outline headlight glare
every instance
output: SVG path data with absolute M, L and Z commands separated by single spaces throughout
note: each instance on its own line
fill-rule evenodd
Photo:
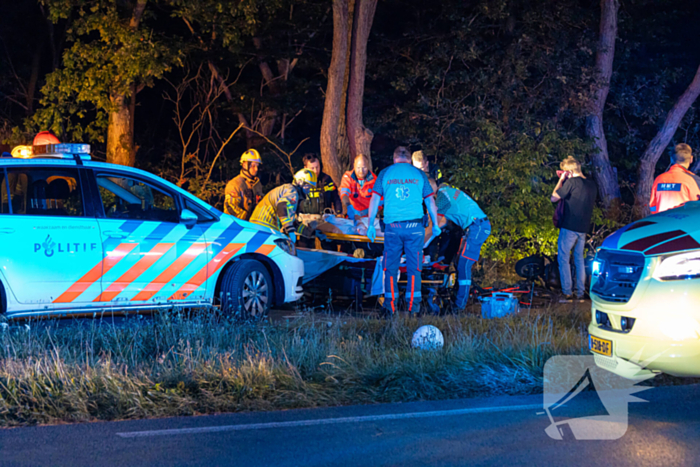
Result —
M 655 269 L 653 277 L 658 280 L 679 280 L 700 278 L 700 251 L 693 251 L 693 252 L 678 254 L 664 257 Z
M 603 268 L 603 264 L 602 260 L 595 259 L 592 263 L 592 276 L 597 276 L 602 272 Z
M 694 319 L 687 316 L 671 316 L 663 321 L 660 325 L 661 332 L 674 341 L 679 341 L 693 339 L 698 339 L 700 332 L 700 324 Z

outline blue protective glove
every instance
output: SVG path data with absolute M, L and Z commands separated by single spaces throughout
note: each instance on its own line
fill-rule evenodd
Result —
M 373 222 L 368 226 L 367 233 L 367 237 L 373 242 L 375 242 L 376 238 L 376 228 L 374 224 L 374 222 Z
M 289 237 L 293 244 L 296 244 L 297 237 L 295 232 L 290 232 L 289 235 Z
M 347 208 L 347 213 L 348 219 L 352 219 L 354 220 L 356 215 L 358 215 L 358 213 L 356 209 L 351 205 L 348 205 Z
M 434 239 L 440 235 L 442 231 L 441 230 L 439 226 L 435 225 L 433 225 L 431 237 L 425 243 L 423 248 L 427 248 L 428 246 L 432 241 Z

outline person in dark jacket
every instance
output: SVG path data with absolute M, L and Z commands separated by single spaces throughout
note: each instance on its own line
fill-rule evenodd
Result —
M 317 175 L 317 186 L 313 188 L 309 195 L 309 200 L 320 199 L 319 207 L 320 212 L 309 213 L 311 214 L 321 214 L 327 208 L 332 209 L 337 214 L 342 213 L 342 205 L 338 190 L 332 178 L 321 170 L 321 163 L 317 156 L 313 154 L 306 154 L 303 158 L 304 168 L 311 170 Z
M 580 164 L 574 157 L 570 156 L 561 162 L 560 167 L 563 172 L 551 196 L 551 202 L 564 202 L 564 214 L 560 224 L 560 231 L 558 241 L 558 260 L 561 285 L 564 296 L 562 302 L 572 301 L 572 284 L 570 260 L 572 249 L 574 252 L 574 261 L 576 269 L 576 297 L 579 301 L 584 298 L 586 276 L 584 258 L 584 249 L 586 241 L 586 235 L 590 229 L 593 210 L 597 194 L 597 186 L 595 182 L 586 178 L 582 172 Z

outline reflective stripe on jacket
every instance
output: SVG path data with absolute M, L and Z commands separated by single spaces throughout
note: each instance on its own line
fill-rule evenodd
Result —
M 323 208 L 333 208 L 337 214 L 338 213 L 342 212 L 342 206 L 339 194 L 335 184 L 334 183 L 332 178 L 327 174 L 322 172 L 318 178 L 317 186 L 311 189 L 309 194 L 309 198 L 323 198 Z
M 700 177 L 691 172 L 680 164 L 674 164 L 668 171 L 656 177 L 652 189 L 650 204 L 650 209 L 652 214 L 662 212 L 679 206 L 689 201 L 694 201 L 700 199 Z
M 278 231 L 282 231 L 286 233 L 295 231 L 294 222 L 299 199 L 299 195 L 295 186 L 291 184 L 284 184 L 274 189 L 268 193 L 256 207 L 250 219 L 250 221 L 259 225 L 266 226 Z

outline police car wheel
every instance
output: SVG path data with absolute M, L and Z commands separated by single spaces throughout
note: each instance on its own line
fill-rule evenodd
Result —
M 254 260 L 243 260 L 231 266 L 226 272 L 222 282 L 222 312 L 233 314 L 236 318 L 246 321 L 259 321 L 267 315 L 272 302 L 272 282 L 269 274 L 265 267 L 259 262 Z

